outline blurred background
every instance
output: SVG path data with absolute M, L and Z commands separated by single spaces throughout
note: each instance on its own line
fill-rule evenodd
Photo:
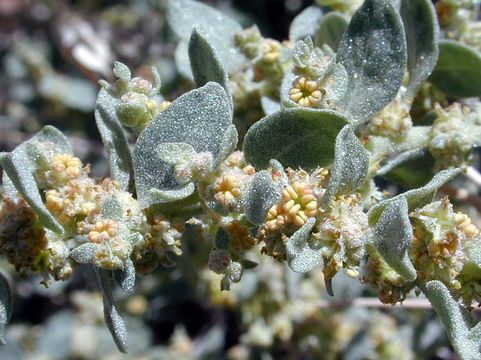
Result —
M 79 268 L 69 282 L 53 283 L 49 290 L 40 284 L 40 279 L 13 279 L 16 286 L 14 313 L 7 334 L 7 345 L 0 349 L 0 359 L 344 359 L 455 359 L 440 324 L 423 298 L 407 299 L 405 308 L 379 305 L 374 293 L 354 280 L 338 275 L 334 283 L 335 298 L 327 297 L 320 269 L 306 276 L 292 273 L 284 266 L 267 257 L 258 258 L 259 268 L 247 273 L 239 284 L 235 284 L 230 292 L 220 292 L 220 277 L 207 269 L 209 245 L 193 241 L 184 243 L 183 254 L 175 268 L 159 269 L 148 277 L 138 279 L 135 296 L 116 293 L 120 307 L 128 323 L 131 350 L 128 356 L 117 351 L 103 320 L 101 295 L 97 292 L 94 275 L 89 268 Z M 176 44 L 157 1 L 109 1 L 103 0 L 67 1 L 0 0 L 0 151 L 9 151 L 48 123 L 64 131 L 73 143 L 77 156 L 92 165 L 92 174 L 97 177 L 108 176 L 108 167 L 93 115 L 99 79 L 113 80 L 111 69 L 114 60 L 123 61 L 138 75 L 149 77 L 151 64 L 159 68 L 163 83 L 162 94 L 170 101 L 193 86 L 177 73 L 173 58 Z M 291 20 L 313 1 L 299 0 L 215 0 L 205 2 L 236 18 L 245 26 L 257 24 L 264 36 L 281 40 L 286 39 Z M 0 269 L 14 276 L 11 266 L 0 258 Z

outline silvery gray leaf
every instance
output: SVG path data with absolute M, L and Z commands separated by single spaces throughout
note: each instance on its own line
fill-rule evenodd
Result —
M 304 108 L 285 109 L 265 117 L 251 126 L 244 140 L 243 149 L 247 161 L 257 168 L 267 168 L 271 159 L 275 159 L 281 162 L 285 167 L 302 168 L 307 171 L 311 170 L 319 166 L 325 166 L 330 165 L 334 157 L 335 140 L 338 133 L 349 121 L 346 117 L 335 111 Z
M 430 281 L 425 286 L 420 284 L 420 287 L 433 306 L 434 309 L 441 319 L 446 330 L 451 343 L 461 360 L 475 360 L 481 358 L 481 345 L 478 337 L 472 335 L 478 335 L 479 325 L 473 327 L 474 321 L 470 314 L 454 299 L 449 291 L 443 283 L 439 281 Z
M 238 142 L 238 133 L 235 125 L 230 125 L 225 132 L 220 146 L 220 150 L 217 161 L 214 163 L 214 167 L 216 167 L 222 163 L 228 156 L 234 152 L 237 146 Z
M 413 231 L 408 214 L 408 204 L 406 198 L 402 197 L 393 201 L 386 205 L 378 221 L 374 230 L 374 245 L 387 264 L 399 274 L 409 281 L 414 281 L 417 276 L 416 271 L 409 258 L 407 251 L 413 237 Z
M 318 26 L 314 39 L 315 45 L 320 48 L 323 45 L 327 45 L 335 52 L 337 52 L 338 47 L 343 35 L 346 30 L 348 26 L 348 21 L 345 15 L 336 11 L 332 11 L 323 16 Z
M 309 240 L 310 234 L 315 224 L 315 218 L 309 218 L 305 224 L 292 235 L 286 243 L 287 261 L 291 269 L 296 272 L 303 273 L 310 271 L 321 263 L 322 259 L 320 251 L 315 249 L 312 249 L 309 244 Z
M 0 346 L 5 344 L 5 333 L 7 324 L 10 319 L 12 313 L 13 305 L 12 294 L 10 286 L 8 281 L 4 275 L 0 272 Z
M 243 195 L 242 202 L 246 214 L 246 218 L 252 223 L 258 225 L 262 224 L 264 221 L 268 210 L 274 205 L 280 202 L 281 196 L 282 186 L 273 180 L 270 172 L 263 170 L 254 174 Z
M 421 149 L 413 149 L 407 151 L 400 154 L 394 158 L 386 162 L 376 173 L 377 176 L 384 176 L 395 168 L 407 162 L 421 157 L 425 154 L 425 150 Z
M 306 8 L 295 17 L 292 22 L 289 29 L 289 40 L 295 42 L 295 41 L 303 39 L 308 36 L 313 36 L 316 30 L 323 15 L 322 9 L 318 6 L 314 5 Z
M 436 64 L 439 53 L 438 45 L 439 29 L 437 18 L 436 11 L 432 2 L 428 0 L 401 0 L 401 14 L 406 35 L 408 59 L 407 65 L 409 74 L 409 84 L 407 89 L 406 96 L 414 96 L 421 83 L 431 74 Z
M 124 270 L 115 270 L 113 273 L 114 279 L 119 286 L 124 291 L 128 293 L 133 293 L 135 288 L 136 271 L 133 263 L 131 259 L 127 259 L 124 266 Z
M 118 100 L 111 96 L 105 89 L 101 89 L 98 95 L 95 113 L 95 119 L 106 151 L 108 156 L 111 173 L 111 177 L 119 183 L 122 190 L 133 191 L 134 185 L 133 171 L 131 151 L 128 142 L 127 136 L 117 117 L 115 110 L 115 104 Z
M 131 72 L 129 68 L 124 64 L 118 61 L 114 61 L 113 71 L 114 75 L 118 78 L 126 82 L 130 81 L 131 79 Z
M 233 109 L 232 98 L 228 83 L 228 75 L 220 61 L 216 52 L 204 35 L 195 27 L 189 41 L 189 45 L 188 49 L 191 68 L 197 87 L 201 87 L 211 81 L 219 83 L 226 91 L 230 100 Z
M 198 152 L 211 152 L 215 163 L 222 161 L 223 151 L 222 147 L 225 132 L 232 126 L 232 113 L 228 97 L 222 86 L 214 82 L 210 82 L 200 88 L 193 90 L 176 99 L 166 110 L 161 113 L 143 130 L 138 139 L 133 154 L 133 159 L 137 193 L 138 199 L 141 207 L 145 208 L 158 202 L 160 198 L 169 198 L 164 195 L 170 191 L 188 193 L 185 187 L 181 187 L 175 179 L 173 166 L 159 158 L 158 153 L 159 144 L 165 143 L 179 142 L 189 144 Z
M 97 276 L 98 283 L 103 296 L 104 314 L 105 320 L 119 351 L 126 354 L 128 351 L 128 336 L 126 327 L 124 321 L 120 315 L 114 302 L 111 288 L 112 280 L 112 274 L 108 271 L 99 269 L 94 267 L 95 272 Z
M 123 210 L 122 205 L 120 201 L 116 195 L 113 195 L 104 200 L 104 201 L 101 205 L 101 215 L 103 219 L 108 219 L 118 221 L 122 221 L 123 215 Z
M 352 192 L 363 184 L 367 177 L 369 166 L 369 153 L 364 147 L 356 136 L 351 126 L 347 124 L 339 133 L 336 139 L 334 160 L 325 198 L 326 205 L 332 197 L 336 195 Z
M 191 69 L 189 56 L 188 49 L 188 41 L 181 40 L 178 44 L 176 48 L 174 56 L 175 60 L 175 65 L 180 75 L 194 83 L 194 76 Z
M 406 70 L 407 56 L 405 35 L 401 18 L 391 1 L 387 0 L 366 0 L 353 16 L 345 33 L 339 45 L 337 56 L 337 61 L 344 66 L 348 74 L 348 88 L 343 99 L 337 103 L 341 109 L 352 117 L 358 123 L 365 122 L 394 98 L 399 89 Z
M 280 110 L 281 106 L 279 102 L 271 98 L 266 96 L 262 96 L 261 99 L 261 105 L 265 115 L 270 115 Z
M 443 185 L 458 175 L 461 171 L 460 168 L 443 170 L 436 174 L 430 182 L 424 186 L 420 188 L 407 191 L 391 198 L 378 203 L 371 208 L 368 215 L 370 224 L 375 225 L 385 207 L 392 202 L 394 202 L 403 197 L 407 200 L 409 211 L 419 208 L 432 201 L 438 189 Z
M 88 242 L 80 245 L 70 251 L 70 257 L 80 264 L 86 264 L 91 262 L 95 252 L 98 248 L 98 244 Z
M 36 213 L 39 217 L 40 221 L 49 229 L 58 233 L 63 233 L 63 228 L 51 214 L 45 206 L 34 175 L 39 161 L 39 157 L 44 158 L 40 153 L 44 153 L 46 157 L 50 157 L 57 153 L 63 153 L 72 154 L 72 148 L 69 142 L 61 132 L 52 126 L 45 126 L 41 131 L 36 134 L 30 139 L 16 147 L 11 153 L 0 153 L 0 164 L 3 168 L 7 176 L 15 187 L 17 191 L 21 193 L 25 200 Z M 32 151 L 32 145 L 38 151 Z
M 157 148 L 157 155 L 159 159 L 169 164 L 174 165 L 192 158 L 197 154 L 194 148 L 189 144 L 184 143 L 180 142 L 168 142 L 166 143 L 161 143 Z
M 237 22 L 213 8 L 197 1 L 187 0 L 167 0 L 167 19 L 170 26 L 174 33 L 182 40 L 188 41 L 194 28 L 201 30 L 218 55 L 221 62 L 229 73 L 237 71 L 244 62 L 245 58 L 234 45 L 234 35 L 243 29 Z

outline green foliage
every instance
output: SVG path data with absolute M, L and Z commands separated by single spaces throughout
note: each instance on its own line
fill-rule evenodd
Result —
M 327 293 L 332 295 L 332 278 L 340 271 L 377 289 L 382 302 L 395 304 L 415 288 L 424 292 L 443 321 L 453 345 L 461 359 L 478 359 L 481 328 L 466 310 L 479 300 L 480 233 L 466 214 L 454 212 L 448 200 L 432 202 L 438 190 L 469 166 L 473 148 L 480 145 L 479 98 L 460 104 L 447 99 L 480 96 L 480 54 L 462 43 L 477 37 L 468 26 L 438 24 L 435 8 L 429 0 L 367 0 L 356 10 L 355 2 L 321 1 L 300 13 L 289 27 L 289 43 L 264 38 L 257 27 L 242 29 L 240 24 L 211 7 L 192 0 L 168 0 L 162 3 L 171 29 L 179 39 L 175 56 L 179 73 L 194 80 L 196 87 L 169 103 L 162 97 L 159 70 L 152 68 L 152 82 L 136 76 L 121 62 L 114 62 L 115 84 L 102 81 L 94 116 L 108 157 L 112 179 L 95 180 L 73 155 L 72 147 L 60 131 L 49 126 L 9 153 L 0 153 L 4 195 L 0 208 L 0 252 L 23 275 L 41 275 L 46 286 L 53 279 L 67 279 L 80 263 L 93 266 L 103 297 L 105 321 L 120 352 L 128 352 L 127 328 L 113 300 L 114 283 L 127 293 L 135 292 L 136 274 L 145 274 L 160 266 L 175 266 L 174 256 L 193 256 L 182 263 L 192 273 L 189 281 L 196 283 L 202 265 L 221 275 L 220 288 L 227 291 L 246 276 L 239 296 L 248 299 L 251 286 L 258 286 L 250 271 L 262 265 L 262 255 L 270 256 L 297 273 L 308 273 L 322 263 Z M 0 273 L 0 343 L 4 343 L 5 328 L 11 313 L 11 289 Z M 364 332 L 359 332 L 343 350 L 346 357 L 372 353 Z M 377 175 L 411 189 L 403 193 L 389 195 L 373 181 Z M 296 299 L 298 277 L 290 271 L 284 273 L 289 298 Z M 424 114 L 433 114 L 434 121 L 420 127 L 416 120 Z M 445 33 L 458 40 L 439 40 Z M 274 309 L 281 309 L 283 300 L 277 300 Z M 440 90 L 425 83 L 426 78 Z
M 133 152 L 133 159 L 138 200 L 143 208 L 159 203 L 182 199 L 193 192 L 193 184 L 182 185 L 175 179 L 173 166 L 159 157 L 159 146 L 165 143 L 178 142 L 189 144 L 198 152 L 207 152 L 211 154 L 214 162 L 221 161 L 222 147 L 224 140 L 224 134 L 231 124 L 232 120 L 232 113 L 227 94 L 223 88 L 216 83 L 211 82 L 180 97 L 164 112 L 163 112 L 146 127 L 140 135 Z
M 115 105 L 117 101 L 103 88 L 99 93 L 97 100 L 97 104 L 95 114 L 96 123 L 98 128 L 106 151 L 108 156 L 112 178 L 118 181 L 122 189 L 133 191 L 133 175 L 132 156 L 125 131 L 119 121 L 115 112 Z M 117 76 L 127 76 L 127 73 L 117 70 Z
M 349 193 L 354 191 L 362 185 L 366 179 L 368 174 L 369 160 L 369 154 L 354 133 L 350 125 L 346 125 L 339 133 L 336 138 L 333 168 L 327 188 L 325 200 L 326 204 L 333 196 Z
M 431 281 L 421 287 L 421 288 L 429 300 L 440 317 L 445 327 L 452 344 L 462 360 L 470 360 L 479 359 L 481 355 L 481 347 L 479 341 L 480 322 L 473 327 L 474 321 L 470 314 L 455 301 L 449 291 L 443 283 L 439 281 Z
M 256 173 L 253 177 L 246 190 L 242 200 L 246 215 L 247 220 L 256 225 L 260 225 L 264 222 L 267 212 L 270 208 L 279 202 L 281 195 L 282 185 L 278 182 L 274 181 L 269 171 L 264 170 Z
M 401 14 L 406 35 L 408 59 L 407 65 L 409 74 L 409 82 L 407 94 L 414 95 L 421 84 L 431 73 L 435 66 L 438 59 L 438 36 L 439 32 L 436 14 L 434 7 L 430 0 L 401 0 Z
M 385 208 L 390 203 L 404 197 L 407 201 L 409 210 L 422 207 L 433 199 L 438 189 L 443 185 L 454 178 L 460 173 L 460 169 L 453 169 L 449 170 L 444 170 L 436 174 L 431 180 L 431 181 L 421 188 L 413 189 L 381 202 L 372 207 L 369 213 L 370 223 L 376 223 L 381 213 Z
M 63 233 L 63 228 L 47 209 L 44 204 L 34 174 L 39 169 L 41 164 L 46 162 L 53 153 L 58 152 L 71 154 L 72 150 L 71 145 L 63 134 L 58 130 L 51 126 L 46 126 L 42 130 L 29 140 L 19 146 L 9 153 L 0 153 L 0 164 L 18 192 L 23 196 L 25 200 L 35 211 L 44 225 L 51 230 L 56 232 Z
M 230 91 L 228 87 L 228 76 L 217 56 L 214 50 L 205 37 L 194 28 L 189 41 L 189 54 L 190 64 L 197 87 L 203 86 L 210 81 L 219 83 L 226 91 L 230 97 Z
M 123 353 L 127 353 L 129 347 L 127 331 L 124 321 L 120 315 L 114 302 L 111 288 L 112 284 L 112 275 L 108 272 L 104 270 L 96 270 L 95 269 L 100 289 L 103 295 L 104 313 L 105 320 L 108 327 L 119 350 Z
M 292 22 L 289 29 L 289 39 L 292 41 L 296 41 L 301 40 L 308 36 L 313 36 L 315 32 L 314 30 L 318 27 L 324 16 L 322 9 L 318 6 L 309 6 L 296 16 L 296 17 Z
M 286 167 L 299 168 L 310 170 L 316 167 L 329 165 L 333 161 L 334 155 L 335 139 L 340 130 L 348 121 L 345 117 L 335 111 L 325 110 L 315 110 L 298 108 L 282 110 L 262 119 L 250 128 L 244 140 L 244 151 L 247 161 L 257 167 L 266 169 L 271 159 L 276 159 Z
M 404 31 L 400 16 L 392 3 L 385 0 L 366 0 L 359 10 L 355 13 L 339 45 L 337 61 L 344 66 L 348 75 L 348 88 L 344 97 L 340 102 L 341 108 L 357 122 L 364 122 L 390 102 L 399 90 L 406 69 L 407 55 Z
M 316 46 L 320 47 L 325 44 L 329 46 L 332 50 L 337 51 L 338 47 L 343 35 L 347 28 L 349 23 L 345 16 L 341 13 L 335 11 L 326 14 L 321 20 L 315 34 L 315 41 Z
M 287 256 L 287 261 L 291 269 L 296 272 L 303 273 L 310 271 L 321 263 L 322 257 L 317 249 L 310 248 L 309 240 L 310 234 L 315 224 L 315 219 L 310 219 L 288 239 L 286 246 Z
M 401 197 L 386 204 L 380 216 L 374 229 L 373 241 L 377 250 L 388 264 L 390 266 L 402 276 L 411 282 L 416 279 L 416 271 L 411 262 L 407 253 L 408 248 L 413 237 L 413 232 L 408 215 L 408 203 L 406 197 Z
M 237 22 L 218 11 L 208 6 L 193 0 L 167 0 L 167 19 L 172 29 L 178 37 L 186 42 L 188 42 L 194 28 L 200 31 L 208 38 L 211 45 L 215 50 L 221 62 L 229 72 L 238 70 L 243 61 L 243 57 L 234 46 L 234 35 L 241 30 L 241 26 Z
M 479 53 L 472 48 L 454 40 L 439 40 L 439 58 L 435 68 L 429 79 L 432 83 L 448 95 L 457 98 L 477 97 L 481 95 L 481 57 Z
M 5 340 L 4 338 L 6 326 L 11 316 L 12 312 L 12 296 L 10 286 L 8 281 L 3 274 L 0 273 L 0 345 L 5 345 Z

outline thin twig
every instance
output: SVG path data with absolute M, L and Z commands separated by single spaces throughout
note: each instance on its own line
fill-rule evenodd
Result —
M 469 166 L 468 168 L 467 166 L 466 174 L 465 172 L 466 177 L 476 184 L 476 185 L 481 186 L 481 175 L 479 171 L 475 168 L 471 166 Z

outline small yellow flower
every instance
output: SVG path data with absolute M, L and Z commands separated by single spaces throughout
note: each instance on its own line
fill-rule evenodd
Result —
M 304 77 L 298 77 L 294 83 L 293 87 L 290 89 L 289 94 L 290 99 L 295 102 L 302 106 L 307 107 L 313 107 L 317 105 L 320 101 L 322 97 L 322 93 L 319 85 L 316 81 L 308 80 Z
M 80 159 L 69 154 L 56 154 L 52 159 L 51 166 L 53 171 L 56 175 L 65 176 L 69 179 L 75 178 L 79 176 L 81 172 L 82 166 Z
M 45 193 L 46 199 L 46 206 L 48 210 L 55 212 L 59 212 L 62 210 L 63 206 L 63 202 L 59 195 L 59 193 L 55 190 L 49 190 Z
M 288 186 L 283 190 L 281 203 L 271 208 L 268 212 L 266 220 L 266 226 L 268 230 L 277 230 L 287 224 L 293 224 L 298 227 L 303 226 L 308 219 L 308 218 L 316 215 L 318 211 L 318 203 L 311 187 L 306 183 L 297 181 Z
M 474 237 L 479 234 L 479 231 L 475 225 L 471 223 L 471 219 L 465 214 L 459 212 L 455 214 L 454 220 L 456 224 L 456 227 L 463 232 L 466 236 L 470 238 Z
M 160 101 L 159 107 L 159 111 L 161 112 L 165 111 L 169 106 L 170 108 L 171 102 L 169 101 L 162 101 L 161 103 Z
M 215 194 L 214 196 L 221 205 L 227 206 L 232 205 L 233 202 L 240 197 L 241 193 L 240 185 L 238 180 L 235 176 L 231 175 L 225 175 L 218 179 L 215 184 L 214 188 Z
M 118 223 L 112 220 L 102 220 L 95 223 L 92 229 L 88 235 L 89 240 L 94 243 L 99 243 L 110 239 L 117 236 L 119 227 Z
M 262 43 L 261 49 L 263 56 L 262 55 L 262 60 L 269 63 L 273 63 L 278 61 L 280 56 L 280 53 L 281 45 L 278 41 L 270 39 L 266 39 L 263 44 Z

